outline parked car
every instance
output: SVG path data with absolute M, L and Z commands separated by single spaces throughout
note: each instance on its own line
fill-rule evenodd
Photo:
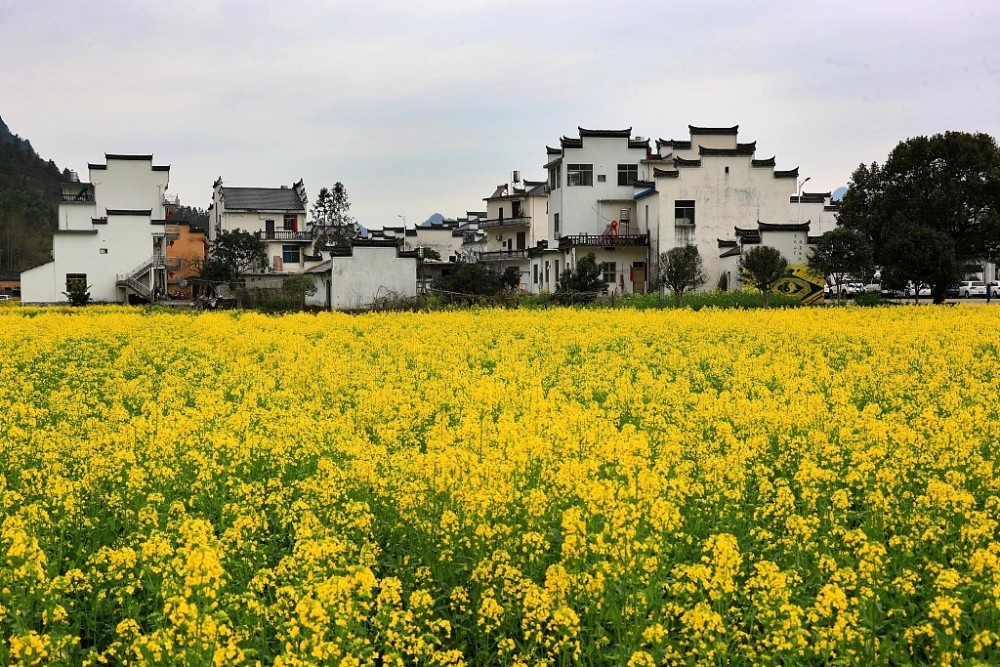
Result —
M 968 281 L 963 281 L 959 284 L 960 296 L 964 298 L 979 297 L 985 297 L 987 293 L 987 288 L 985 282 L 972 280 L 966 280 Z
M 946 298 L 959 298 L 961 293 L 960 287 L 957 283 L 952 285 L 948 285 L 945 290 Z
M 904 296 L 909 297 L 917 296 L 918 297 L 928 297 L 932 296 L 932 290 L 930 286 L 924 283 L 920 284 L 917 288 L 911 281 L 904 290 Z
M 989 295 L 994 298 L 1000 297 L 1000 282 L 996 281 L 991 281 L 986 284 L 989 290 Z
M 3 302 L 8 301 L 11 299 L 10 295 L 6 294 L 0 294 L 0 302 Z

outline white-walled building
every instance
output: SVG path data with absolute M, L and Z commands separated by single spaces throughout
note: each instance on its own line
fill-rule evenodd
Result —
M 169 179 L 169 166 L 154 165 L 152 155 L 105 154 L 105 164 L 89 164 L 89 180 L 83 183 L 77 179 L 63 183 L 58 225 L 53 238 L 53 261 L 23 272 L 21 279 L 22 301 L 26 303 L 49 303 L 66 302 L 67 285 L 74 282 L 87 284 L 92 300 L 99 302 L 126 302 L 132 293 L 148 300 L 156 290 L 165 288 L 166 244 L 178 234 L 177 226 L 167 220 L 167 208 L 177 204 L 176 198 L 168 203 L 166 195 Z
M 783 247 L 794 242 L 782 240 L 781 231 L 791 222 L 792 206 L 789 198 L 797 193 L 798 169 L 775 170 L 775 157 L 756 159 L 756 143 L 738 143 L 738 126 L 718 128 L 689 126 L 690 140 L 657 140 L 657 153 L 645 160 L 648 181 L 637 186 L 636 198 L 644 215 L 657 219 L 652 236 L 653 258 L 673 248 L 690 244 L 698 247 L 709 281 L 705 288 L 738 286 L 739 272 L 732 269 L 733 246 L 726 244 L 720 248 L 720 241 L 738 240 L 738 230 L 757 230 L 759 221 L 774 225 L 765 244 L 777 243 Z M 800 263 L 797 255 L 787 257 L 790 263 Z
M 531 270 L 533 286 L 535 272 L 539 274 L 538 290 L 554 290 L 560 273 L 565 269 L 572 269 L 580 258 L 593 253 L 610 291 L 622 293 L 643 293 L 649 288 L 650 226 L 656 220 L 639 215 L 635 197 L 635 185 L 641 178 L 642 164 L 650 152 L 648 139 L 632 137 L 631 128 L 623 130 L 590 130 L 578 127 L 579 137 L 561 137 L 559 148 L 547 147 L 548 161 L 545 166 L 548 176 L 548 247 L 534 253 Z
M 307 305 L 336 310 L 361 310 L 370 308 L 381 300 L 409 299 L 417 294 L 417 252 L 401 250 L 402 239 L 358 239 L 348 248 L 338 248 L 331 253 L 331 258 L 308 271 L 317 283 L 317 293 L 306 298 Z
M 478 253 L 478 261 L 489 263 L 502 273 L 509 267 L 516 267 L 519 271 L 521 289 L 537 293 L 540 287 L 536 262 L 534 276 L 529 254 L 536 250 L 547 249 L 548 243 L 547 182 L 543 181 L 521 181 L 520 172 L 515 171 L 511 182 L 498 185 L 492 195 L 486 198 L 487 208 L 485 219 L 479 221 L 479 228 L 485 232 L 485 248 Z
M 212 203 L 209 207 L 209 241 L 215 241 L 221 233 L 242 230 L 252 233 L 265 244 L 267 260 L 266 274 L 287 275 L 303 273 L 322 262 L 322 257 L 312 254 L 313 235 L 306 225 L 307 197 L 302 179 L 292 185 L 275 188 L 251 187 L 227 187 L 219 177 L 213 185 Z

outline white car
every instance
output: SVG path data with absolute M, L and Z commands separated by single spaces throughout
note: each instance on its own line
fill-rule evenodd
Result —
M 986 283 L 982 281 L 968 280 L 959 283 L 959 294 L 962 298 L 981 297 L 985 297 L 987 293 Z

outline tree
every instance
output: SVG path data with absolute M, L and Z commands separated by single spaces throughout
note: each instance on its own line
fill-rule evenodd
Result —
M 894 275 L 925 273 L 924 269 L 907 266 L 907 262 L 924 255 L 900 255 L 894 251 L 909 244 L 901 237 L 921 230 L 934 230 L 951 238 L 955 262 L 946 273 L 942 265 L 934 270 L 934 301 L 943 302 L 947 284 L 960 278 L 963 266 L 990 257 L 1000 245 L 1000 150 L 994 137 L 981 133 L 948 132 L 930 137 L 916 137 L 899 143 L 888 156 L 885 164 L 860 165 L 854 173 L 838 213 L 838 221 L 848 228 L 860 230 L 872 240 L 875 262 Z M 921 233 L 921 238 L 939 243 L 940 236 Z
M 769 304 L 770 296 L 776 284 L 785 276 L 788 266 L 788 262 L 777 249 L 767 246 L 756 246 L 745 253 L 741 260 L 741 270 L 744 282 L 748 282 L 762 293 L 762 303 L 766 308 Z
M 314 230 L 318 230 L 314 245 L 317 253 L 325 247 L 350 245 L 356 233 L 356 221 L 349 215 L 350 203 L 345 186 L 339 181 L 334 184 L 332 189 L 322 187 L 311 210 Z
M 92 299 L 89 289 L 91 288 L 83 280 L 74 280 L 67 283 L 67 290 L 62 293 L 69 301 L 72 306 L 84 306 L 90 303 Z
M 247 273 L 262 270 L 266 265 L 266 249 L 264 243 L 255 235 L 245 230 L 223 231 L 209 246 L 210 259 L 205 262 L 201 274 L 202 278 L 220 282 L 238 280 Z
M 435 279 L 432 285 L 434 289 L 469 296 L 495 296 L 505 289 L 505 275 L 495 270 L 485 263 L 460 262 L 453 265 L 448 273 Z
M 282 284 L 282 292 L 294 303 L 297 308 L 303 308 L 305 304 L 305 297 L 314 295 L 318 290 L 315 280 L 310 276 L 303 274 L 290 276 L 285 278 Z
M 595 300 L 597 296 L 607 291 L 607 284 L 604 280 L 601 267 L 597 264 L 594 253 L 590 253 L 584 257 L 577 260 L 575 269 L 565 268 L 559 278 L 554 296 L 559 302 L 590 302 Z
M 660 284 L 670 290 L 674 295 L 676 307 L 681 307 L 684 293 L 701 287 L 707 282 L 707 276 L 703 267 L 703 262 L 697 247 L 692 244 L 674 248 L 661 254 L 659 264 Z
M 838 227 L 820 236 L 808 260 L 809 267 L 824 276 L 832 276 L 837 286 L 837 301 L 841 300 L 843 283 L 848 276 L 866 276 L 873 270 L 873 252 L 870 240 L 861 231 Z
M 915 286 L 915 299 L 919 301 L 919 287 L 923 283 L 933 286 L 941 285 L 946 286 L 955 280 L 962 271 L 962 265 L 956 258 L 954 242 L 950 236 L 942 231 L 922 226 L 908 226 L 905 221 L 895 221 L 894 226 L 898 232 L 885 240 L 886 254 L 894 258 L 894 262 L 882 270 L 883 280 L 895 287 L 899 287 L 911 280 Z

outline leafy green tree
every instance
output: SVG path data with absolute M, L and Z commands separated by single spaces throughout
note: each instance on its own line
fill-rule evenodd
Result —
M 285 278 L 282 284 L 282 290 L 286 296 L 294 302 L 299 309 L 305 306 L 305 297 L 314 295 L 318 290 L 315 280 L 310 276 L 303 274 L 290 276 Z
M 434 280 L 432 286 L 436 290 L 467 296 L 495 296 L 504 290 L 509 284 L 509 275 L 498 272 L 485 263 L 473 262 L 459 262 L 450 267 L 450 271 Z
M 681 307 L 684 293 L 690 290 L 698 289 L 707 282 L 707 276 L 703 267 L 703 262 L 697 247 L 693 245 L 672 248 L 672 249 L 660 254 L 659 269 L 660 284 L 670 290 L 674 296 L 676 307 Z
M 885 164 L 860 165 L 854 173 L 838 213 L 838 220 L 844 226 L 861 231 L 873 241 L 875 263 L 893 275 L 909 275 L 926 272 L 925 268 L 907 266 L 907 262 L 922 257 L 924 253 L 899 255 L 895 250 L 912 245 L 901 237 L 920 229 L 940 232 L 951 239 L 955 263 L 948 261 L 950 272 L 942 272 L 943 266 L 934 268 L 934 301 L 943 302 L 947 284 L 959 279 L 964 265 L 978 262 L 995 254 L 1000 245 L 1000 150 L 994 137 L 981 133 L 947 132 L 929 137 L 919 136 L 899 143 L 888 156 Z M 939 242 L 940 235 L 920 233 L 925 240 Z
M 894 257 L 896 261 L 882 270 L 883 280 L 898 288 L 910 280 L 916 285 L 915 300 L 919 300 L 919 286 L 923 283 L 934 286 L 941 285 L 946 286 L 962 273 L 962 264 L 956 257 L 954 241 L 946 232 L 922 226 L 910 226 L 901 220 L 896 222 L 896 233 L 885 240 L 886 254 Z
M 356 233 L 357 228 L 356 221 L 349 215 L 350 203 L 346 188 L 339 180 L 334 185 L 332 189 L 322 187 L 311 209 L 313 227 L 316 235 L 314 245 L 317 255 L 322 249 L 332 246 L 339 246 L 350 245 Z
M 559 278 L 556 291 L 553 296 L 556 300 L 564 303 L 583 302 L 592 302 L 600 295 L 607 291 L 607 284 L 604 280 L 601 267 L 597 264 L 594 253 L 590 253 L 584 257 L 577 260 L 575 268 L 571 269 L 566 267 Z
M 741 270 L 744 282 L 753 286 L 761 292 L 763 306 L 768 307 L 770 300 L 770 296 L 778 282 L 787 274 L 788 263 L 778 250 L 772 247 L 760 245 L 754 247 L 745 253 L 741 260 Z
M 69 301 L 72 306 L 84 306 L 90 303 L 92 299 L 90 292 L 90 288 L 83 280 L 74 280 L 67 283 L 67 290 L 62 293 Z
M 206 280 L 206 271 L 220 282 L 238 280 L 248 273 L 262 270 L 266 265 L 266 249 L 264 243 L 252 233 L 244 230 L 224 231 L 210 244 L 209 251 L 210 258 L 204 265 L 201 277 Z
M 820 236 L 808 259 L 808 267 L 825 276 L 832 276 L 837 285 L 837 300 L 840 301 L 842 296 L 842 286 L 848 276 L 867 276 L 874 268 L 872 245 L 868 238 L 859 230 L 838 227 Z

